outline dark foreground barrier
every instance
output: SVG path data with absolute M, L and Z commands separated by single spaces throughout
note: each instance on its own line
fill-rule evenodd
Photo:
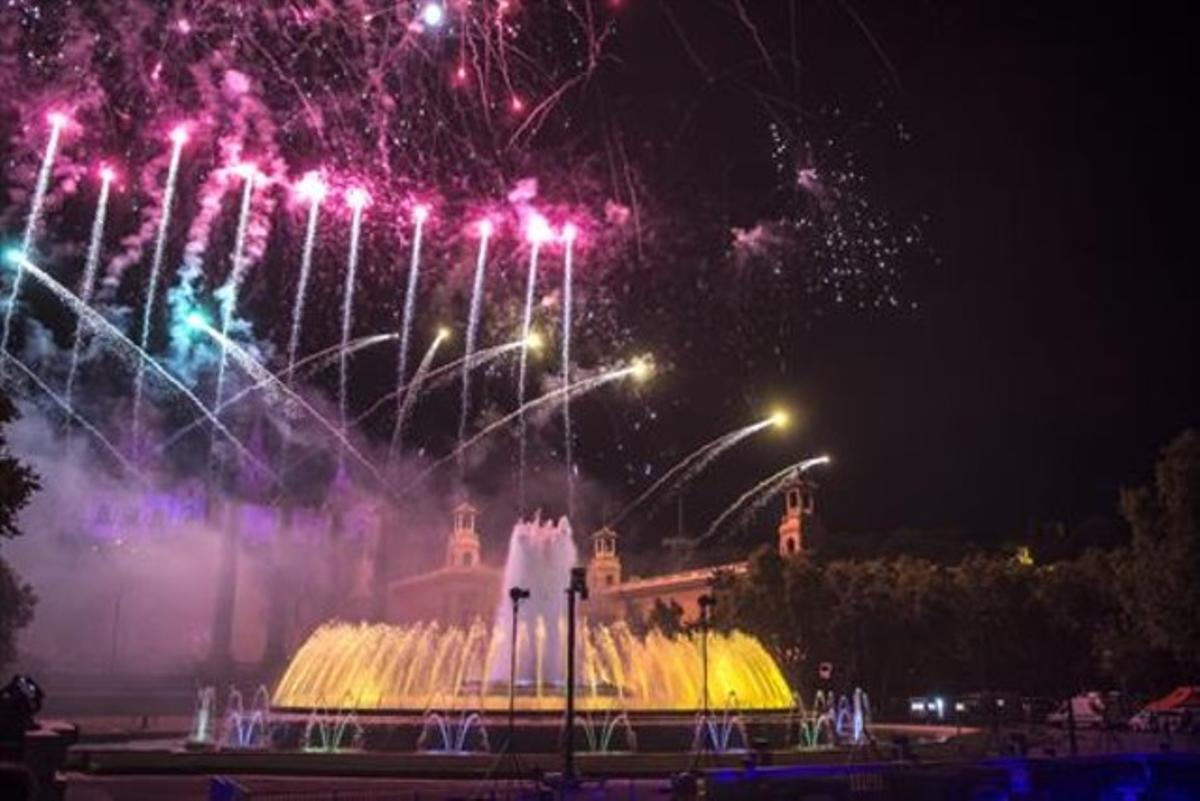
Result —
M 690 789 L 681 785 L 676 796 L 715 799 L 773 799 L 797 801 L 1200 801 L 1200 755 L 1166 754 L 1109 755 L 1071 759 L 1002 759 L 920 765 L 885 763 L 712 770 L 707 772 Z

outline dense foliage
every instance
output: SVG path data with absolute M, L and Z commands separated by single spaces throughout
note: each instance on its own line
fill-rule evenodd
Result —
M 858 685 L 886 698 L 933 691 L 1016 691 L 1033 695 L 1060 696 L 1083 688 L 1112 687 L 1153 692 L 1200 676 L 1200 436 L 1191 430 L 1178 436 L 1160 455 L 1153 486 L 1122 492 L 1121 510 L 1132 532 L 1131 545 L 1042 562 L 1007 554 L 971 554 L 951 563 L 902 555 L 871 558 L 822 558 L 821 553 L 787 561 L 765 546 L 752 557 L 748 574 L 720 582 L 716 624 L 758 634 L 781 662 L 792 683 L 804 692 L 812 688 L 820 662 L 833 663 L 837 682 Z
M 37 481 L 31 470 L 8 452 L 4 426 L 15 417 L 15 409 L 5 395 L 0 394 L 0 541 L 21 535 L 17 525 L 17 515 L 38 487 Z M 0 667 L 7 665 L 15 656 L 16 632 L 31 620 L 35 598 L 32 588 L 20 580 L 0 554 Z

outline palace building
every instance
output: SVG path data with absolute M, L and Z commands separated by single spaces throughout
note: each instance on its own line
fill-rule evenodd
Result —
M 465 501 L 453 510 L 453 526 L 446 544 L 445 563 L 438 569 L 387 583 L 386 620 L 395 623 L 437 620 L 447 624 L 465 625 L 475 618 L 490 620 L 503 590 L 503 567 L 484 564 L 477 526 L 479 515 L 478 510 Z M 586 564 L 590 597 L 585 610 L 590 618 L 601 620 L 620 620 L 635 615 L 645 619 L 658 603 L 682 607 L 684 621 L 699 618 L 699 598 L 711 589 L 715 576 L 745 574 L 749 564 L 744 560 L 647 577 L 625 576 L 618 547 L 619 534 L 605 525 L 591 535 L 591 551 Z M 784 510 L 777 528 L 777 546 L 783 558 L 800 558 L 806 551 L 805 534 L 814 512 L 815 483 L 799 475 L 783 489 Z

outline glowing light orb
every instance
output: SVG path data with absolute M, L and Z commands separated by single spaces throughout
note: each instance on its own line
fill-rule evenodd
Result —
M 521 113 L 525 107 L 524 101 L 518 96 L 514 95 L 511 99 L 510 104 L 511 110 L 515 113 Z
M 366 190 L 361 187 L 352 187 L 346 193 L 346 202 L 351 209 L 360 210 L 364 208 L 370 202 L 370 197 Z
M 436 337 L 439 342 L 447 339 L 453 334 L 449 327 L 443 325 L 438 327 L 436 331 Z
M 777 428 L 785 428 L 790 425 L 791 419 L 789 412 L 783 409 L 776 409 L 771 413 L 769 418 L 772 425 Z
M 568 221 L 563 227 L 561 232 L 561 236 L 564 241 L 568 243 L 572 243 L 578 238 L 578 229 L 576 225 Z
M 189 140 L 189 132 L 186 125 L 181 124 L 174 127 L 171 131 L 169 135 L 170 140 L 177 146 L 181 146 Z
M 412 215 L 413 221 L 417 224 L 422 224 L 428 220 L 430 213 L 430 206 L 426 204 L 416 204 L 412 210 Z
M 530 217 L 527 223 L 525 232 L 527 241 L 531 244 L 540 244 L 548 241 L 553 238 L 553 231 L 544 217 L 539 214 L 535 214 Z
M 494 227 L 493 222 L 489 219 L 486 218 L 478 222 L 477 227 L 478 233 L 480 237 L 485 238 L 491 237 L 494 232 Z
M 69 115 L 61 111 L 51 111 L 46 116 L 47 121 L 54 129 L 61 129 L 67 125 L 70 121 Z
M 260 174 L 256 165 L 251 162 L 240 162 L 231 169 L 231 172 L 240 178 L 249 181 L 256 180 Z
M 524 342 L 524 346 L 527 350 L 535 352 L 541 351 L 545 343 L 543 338 L 537 331 L 530 331 Z
M 98 171 L 99 176 L 104 183 L 112 183 L 116 178 L 116 172 L 115 168 L 108 164 L 101 164 Z
M 830 455 L 826 454 L 806 460 L 800 464 L 799 468 L 801 472 L 807 471 L 809 469 L 816 466 L 827 465 L 831 463 L 832 459 Z
M 319 203 L 327 196 L 328 188 L 317 171 L 310 171 L 304 175 L 294 187 L 294 191 L 299 198 L 310 203 Z
M 208 319 L 201 313 L 197 311 L 192 311 L 185 317 L 185 322 L 188 327 L 195 330 L 204 330 L 209 327 Z
M 17 265 L 24 261 L 24 255 L 21 248 L 13 246 L 5 249 L 3 255 L 3 259 L 6 264 L 13 265 Z
M 429 2 L 423 8 L 421 12 L 421 20 L 426 27 L 433 28 L 441 27 L 445 19 L 445 11 L 442 5 L 437 2 Z
M 639 356 L 632 361 L 631 368 L 631 376 L 636 382 L 641 383 L 647 381 L 653 376 L 655 369 L 651 356 Z

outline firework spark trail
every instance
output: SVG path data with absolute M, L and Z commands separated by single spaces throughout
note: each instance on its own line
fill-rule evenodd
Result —
M 465 356 L 430 371 L 423 381 L 420 392 L 427 392 L 441 387 L 459 375 L 460 368 L 467 372 L 473 371 L 493 361 L 497 358 L 523 346 L 521 340 L 514 340 L 507 343 L 476 351 L 469 362 Z M 386 403 L 397 396 L 397 390 L 392 390 L 377 399 L 362 413 L 351 422 L 351 427 L 360 425 Z M 398 392 L 404 392 L 403 386 Z
M 570 383 L 570 353 L 573 323 L 572 318 L 572 309 L 573 257 L 575 234 L 574 226 L 568 226 L 564 231 L 565 248 L 564 257 L 562 339 L 561 346 L 561 356 L 562 384 L 567 387 Z M 563 403 L 564 443 L 564 456 L 566 477 L 567 513 L 569 519 L 573 517 L 574 505 L 573 450 L 570 400 L 568 396 Z
M 65 117 L 55 114 L 50 118 L 51 128 L 37 177 L 21 245 L 21 255 L 28 257 L 33 255 L 31 250 L 35 242 L 49 186 L 51 180 L 61 132 L 66 123 Z M 18 263 L 5 310 L 3 324 L 3 331 L 0 335 L 0 353 L 7 353 L 11 334 L 11 324 L 19 296 L 24 270 L 22 265 Z
M 528 349 L 523 349 L 520 355 L 518 370 L 517 417 L 519 424 L 518 440 L 519 460 L 518 487 L 518 513 L 523 514 L 525 510 L 526 500 L 527 427 L 522 410 L 525 406 L 528 357 Z M 530 337 L 541 239 L 535 238 L 531 245 L 524 306 L 523 308 L 521 337 L 524 342 Z
M 142 348 L 96 311 L 82 302 L 76 295 L 39 267 L 21 254 L 17 253 L 9 256 L 22 264 L 25 270 L 54 294 L 78 316 L 81 322 L 85 322 L 97 332 L 105 336 L 112 344 L 123 347 L 135 356 L 138 366 L 147 365 L 200 412 L 225 439 L 229 441 L 243 458 L 277 482 L 278 478 L 272 470 L 260 460 L 238 439 L 219 420 L 189 388 L 155 360 Z
M 294 376 L 300 340 L 305 299 L 311 272 L 313 254 L 315 246 L 321 198 L 315 195 L 311 198 L 308 214 L 299 275 L 293 311 L 292 324 L 288 347 L 288 368 L 289 378 Z
M 345 433 L 348 413 L 348 357 L 345 351 L 350 341 L 353 321 L 353 309 L 354 293 L 359 255 L 361 228 L 364 203 L 353 202 L 352 216 L 343 301 L 341 343 L 342 353 L 339 364 L 339 409 L 342 428 Z
M 481 313 L 488 247 L 492 228 L 490 221 L 485 220 L 480 226 L 479 232 L 480 237 L 472 288 L 462 367 L 462 381 L 458 442 L 460 446 L 466 438 L 466 432 L 471 403 L 471 391 L 470 372 L 472 368 L 472 360 L 476 347 Z M 465 465 L 460 460 L 460 477 Z
M 719 531 L 723 524 L 736 512 L 748 503 L 752 503 L 748 511 L 758 508 L 780 487 L 795 476 L 803 473 L 815 466 L 829 463 L 829 456 L 821 456 L 804 460 L 790 465 L 762 480 L 741 495 L 717 517 L 705 532 L 696 540 L 696 544 L 706 541 Z
M 449 331 L 441 330 L 437 335 L 420 362 L 412 379 L 404 390 L 394 426 L 389 453 L 389 461 L 393 461 L 400 452 L 405 424 L 425 381 L 432 362 L 440 345 L 449 335 Z
M 164 258 L 183 145 L 188 139 L 182 129 L 177 128 L 172 135 L 173 145 L 162 200 L 162 208 L 143 307 L 142 324 L 138 346 L 142 353 L 147 353 L 152 325 L 154 304 Z M 144 362 L 139 362 L 135 376 L 133 410 L 133 438 L 135 453 L 138 447 L 140 428 L 140 418 L 144 381 Z
M 643 503 L 669 484 L 671 489 L 679 488 L 697 476 L 721 454 L 755 433 L 775 424 L 777 419 L 774 415 L 765 419 L 724 434 L 701 446 L 683 458 L 669 469 L 647 489 L 623 508 L 610 524 L 616 527 Z
M 245 255 L 245 244 L 251 209 L 253 192 L 256 181 L 256 174 L 253 168 L 249 168 L 245 171 L 243 192 L 238 217 L 231 261 L 232 265 L 230 275 L 223 289 L 224 296 L 221 305 L 221 336 L 218 342 L 221 348 L 218 366 L 214 406 L 219 407 L 223 401 L 225 377 L 228 353 L 230 327 L 235 314 L 240 287 L 244 279 L 247 266 Z
M 331 422 L 278 377 L 270 373 L 254 356 L 210 325 L 199 314 L 191 316 L 188 321 L 189 325 L 209 336 L 221 346 L 241 369 L 255 381 L 257 386 L 276 392 L 288 401 L 297 405 L 312 417 L 335 438 L 342 450 L 352 456 L 365 467 L 380 484 L 386 486 L 385 480 L 373 463 L 354 447 L 338 426 Z
M 334 345 L 299 359 L 293 365 L 239 390 L 212 409 L 213 413 L 219 416 L 224 410 L 277 381 L 287 382 L 293 385 L 296 374 L 307 369 L 311 373 L 318 372 L 337 362 L 343 352 L 351 354 L 372 346 L 397 339 L 399 334 L 381 334 L 362 337 L 352 341 L 344 350 L 341 345 Z M 204 422 L 204 418 L 197 418 L 177 429 L 159 445 L 158 452 L 163 452 L 171 447 L 181 438 Z M 391 392 L 386 397 L 391 398 Z
M 414 211 L 413 217 L 415 225 L 414 236 L 411 249 L 409 270 L 403 307 L 396 382 L 398 403 L 395 429 L 393 433 L 391 448 L 393 452 L 397 449 L 400 429 L 403 423 L 403 411 L 404 397 L 399 394 L 407 379 L 408 355 L 415 312 L 417 287 L 419 279 L 422 238 L 424 224 L 428 216 L 428 208 L 419 205 Z
M 111 170 L 104 170 L 101 174 L 101 185 L 82 277 L 78 295 L 83 304 L 90 304 L 94 291 L 103 239 L 108 203 L 113 177 Z M 70 405 L 82 347 L 82 325 L 77 321 L 73 342 L 70 363 L 64 391 L 64 400 Z
M 607 384 L 628 376 L 639 377 L 645 368 L 639 363 L 611 370 L 602 374 L 578 381 L 574 384 L 552 390 L 524 404 L 520 408 L 490 424 L 463 443 L 449 454 L 435 461 L 406 487 L 400 491 L 403 496 L 425 480 L 436 470 L 448 462 L 458 460 L 463 452 L 474 446 L 484 439 L 516 420 L 522 420 L 524 415 L 536 409 L 559 402 L 568 397 L 575 397 L 592 391 Z
M 143 485 L 148 485 L 147 480 L 125 456 L 118 450 L 116 446 L 93 425 L 71 406 L 67 399 L 59 396 L 25 364 L 13 355 L 4 352 L 3 358 L 11 363 L 85 431 L 91 435 L 122 467 L 130 475 Z

